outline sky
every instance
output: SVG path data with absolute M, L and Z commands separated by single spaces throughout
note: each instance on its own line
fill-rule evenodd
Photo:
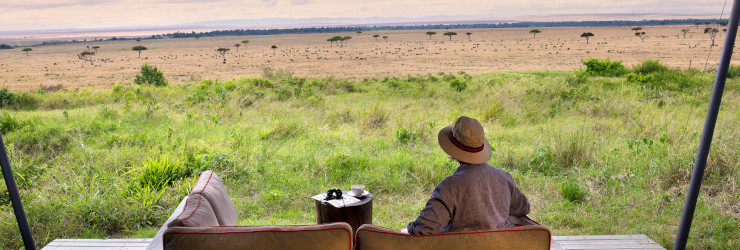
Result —
M 433 16 L 465 16 L 471 19 L 484 18 L 497 18 L 532 15 L 576 14 L 642 13 L 701 14 L 719 14 L 726 0 L 549 0 L 340 0 L 144 0 L 0 0 L 0 31 L 68 29 L 86 29 L 174 25 L 217 20 L 276 18 L 368 18 L 374 17 L 393 18 L 401 17 L 414 18 Z M 729 1 L 725 14 L 729 12 L 733 1 Z

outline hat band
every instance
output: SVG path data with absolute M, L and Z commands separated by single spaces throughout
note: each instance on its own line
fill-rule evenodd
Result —
M 449 135 L 450 141 L 456 146 L 460 149 L 467 152 L 473 152 L 473 153 L 482 151 L 484 149 L 485 145 L 484 143 L 482 146 L 475 148 L 471 148 L 464 145 L 458 141 L 453 137 L 453 134 L 451 130 L 449 133 Z

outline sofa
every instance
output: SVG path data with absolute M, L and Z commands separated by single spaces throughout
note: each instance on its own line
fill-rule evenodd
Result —
M 355 235 L 356 250 L 386 250 L 397 249 L 412 250 L 443 249 L 496 249 L 505 250 L 509 249 L 513 250 L 520 249 L 550 249 L 551 241 L 550 231 L 546 227 L 539 225 L 521 226 L 498 230 L 474 232 L 466 232 L 446 233 L 430 235 L 411 235 L 394 230 L 369 224 L 365 224 L 358 229 Z
M 338 249 L 349 250 L 353 249 L 352 229 L 348 223 L 333 223 L 317 225 L 261 226 L 236 226 L 237 216 L 235 208 L 221 180 L 211 169 L 202 173 L 189 195 L 184 198 L 152 240 L 146 249 L 278 249 Z
M 423 236 L 411 235 L 369 224 L 362 225 L 354 235 L 350 224 L 342 222 L 316 225 L 256 226 L 236 226 L 237 216 L 235 208 L 220 178 L 213 171 L 209 170 L 202 173 L 188 196 L 184 198 L 153 239 L 146 249 L 338 249 L 345 250 L 402 249 L 406 250 L 417 249 L 547 249 L 550 245 L 550 230 L 526 217 L 509 217 L 511 223 L 522 226 L 507 229 L 481 232 L 449 233 Z

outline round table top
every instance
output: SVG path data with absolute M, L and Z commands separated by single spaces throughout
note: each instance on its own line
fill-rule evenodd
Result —
M 346 206 L 347 207 L 361 206 L 373 200 L 373 194 L 368 192 L 369 193 L 365 196 L 361 197 L 355 197 L 356 198 L 360 200 L 359 202 L 356 202 Z M 349 191 L 342 191 L 343 198 L 344 197 L 354 197 L 354 196 L 349 195 Z M 331 206 L 328 202 L 318 201 L 320 200 L 315 200 L 318 204 Z
M 360 202 L 352 204 L 352 206 L 357 206 L 362 205 L 372 200 L 374 196 L 370 193 L 368 191 L 368 194 L 366 196 L 362 197 L 354 197 L 356 198 L 360 200 Z M 350 196 L 349 193 L 349 191 L 343 191 L 343 197 L 346 196 Z M 353 197 L 355 196 L 351 196 Z

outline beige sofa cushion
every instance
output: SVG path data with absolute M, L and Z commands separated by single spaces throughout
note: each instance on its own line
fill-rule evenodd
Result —
M 202 194 L 210 204 L 213 210 L 219 225 L 224 226 L 232 226 L 237 224 L 237 216 L 235 208 L 220 178 L 211 170 L 207 170 L 201 174 L 196 184 L 192 189 L 191 194 Z
M 550 232 L 546 227 L 538 225 L 532 226 L 524 226 L 491 231 L 473 232 L 447 233 L 432 235 L 412 235 L 373 225 L 366 224 L 357 229 L 356 238 L 357 250 L 398 249 L 408 250 L 449 249 L 499 249 L 503 250 L 508 249 L 550 249 Z
M 314 225 L 270 226 L 247 226 L 193 227 L 169 227 L 164 234 L 164 249 L 264 249 L 268 250 L 275 249 L 306 249 L 327 250 L 331 249 L 352 250 L 353 243 L 352 238 L 352 230 L 349 224 L 341 222 L 328 224 Z
M 211 226 L 219 226 L 218 222 L 211 206 L 207 199 L 201 194 L 192 193 L 187 196 L 185 207 L 178 216 L 167 223 L 167 227 L 180 226 L 190 227 Z

